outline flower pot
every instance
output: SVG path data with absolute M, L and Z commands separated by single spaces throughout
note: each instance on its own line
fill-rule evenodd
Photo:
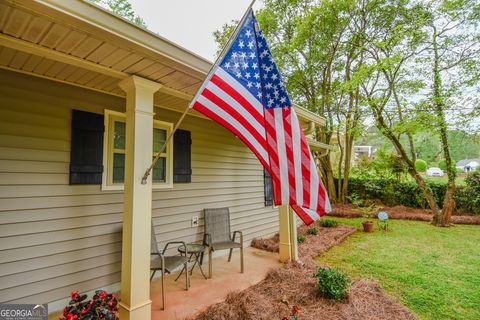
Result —
M 363 222 L 362 223 L 364 232 L 373 232 L 374 228 L 374 225 L 372 221 L 365 221 Z

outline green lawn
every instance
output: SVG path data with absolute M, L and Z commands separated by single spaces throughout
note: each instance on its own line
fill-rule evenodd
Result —
M 480 226 L 460 225 L 449 228 L 436 228 L 427 223 L 401 220 L 390 221 L 390 230 L 371 233 L 358 232 L 352 235 L 341 245 L 333 248 L 318 258 L 321 263 L 336 267 L 347 272 L 354 277 L 375 279 L 388 292 L 399 299 L 402 303 L 415 312 L 419 319 L 480 319 Z M 334 218 L 340 222 L 360 228 L 362 219 L 348 219 Z
M 448 182 L 448 178 L 446 175 L 442 177 L 429 177 L 425 175 L 422 177 L 426 180 L 432 181 L 435 182 L 442 182 L 446 183 Z M 457 186 L 466 186 L 465 177 L 463 176 L 457 176 L 455 180 Z M 412 180 L 413 182 L 413 179 Z

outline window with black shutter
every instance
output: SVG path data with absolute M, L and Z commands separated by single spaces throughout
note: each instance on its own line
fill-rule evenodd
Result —
M 273 205 L 273 196 L 272 179 L 268 171 L 264 168 L 264 192 L 265 202 L 265 206 L 269 206 Z
M 77 110 L 72 110 L 71 140 L 70 165 L 70 184 L 102 184 L 103 162 L 104 119 L 102 114 L 91 113 Z
M 174 135 L 174 160 L 173 177 L 173 181 L 177 183 L 186 183 L 191 182 L 192 169 L 191 168 L 191 132 L 184 130 L 177 130 Z

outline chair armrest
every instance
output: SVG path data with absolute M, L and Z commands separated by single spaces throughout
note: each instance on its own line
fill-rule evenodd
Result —
M 236 234 L 239 234 L 240 238 L 240 243 L 242 246 L 243 248 L 243 233 L 240 231 L 234 231 L 233 234 L 232 241 L 236 242 L 235 241 L 236 237 Z
M 207 233 L 205 233 L 203 239 L 203 243 L 205 246 L 210 247 L 211 245 L 211 235 Z
M 172 242 L 168 242 L 165 246 L 161 254 L 162 257 L 165 253 L 169 245 L 174 244 L 179 244 L 179 245 L 184 247 L 184 250 L 186 255 L 188 254 L 187 252 L 186 243 L 183 241 L 170 241 Z

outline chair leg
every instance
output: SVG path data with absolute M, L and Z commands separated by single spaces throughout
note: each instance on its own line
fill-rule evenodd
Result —
M 212 250 L 213 249 L 209 248 L 209 278 L 212 278 Z
M 186 290 L 188 291 L 190 286 L 190 282 L 188 269 L 188 264 L 186 261 L 185 266 L 185 271 L 186 269 L 185 274 L 186 286 Z
M 153 270 L 153 273 L 151 274 L 150 281 L 151 282 L 156 272 L 156 270 Z
M 242 247 L 240 248 L 240 252 L 241 268 L 241 273 L 244 273 L 244 253 L 243 244 Z
M 165 310 L 166 303 L 165 292 L 165 271 L 162 267 L 162 273 L 161 277 L 162 285 L 162 310 Z
M 233 249 L 232 247 L 229 251 L 229 252 L 228 262 L 232 261 L 231 260 Z

